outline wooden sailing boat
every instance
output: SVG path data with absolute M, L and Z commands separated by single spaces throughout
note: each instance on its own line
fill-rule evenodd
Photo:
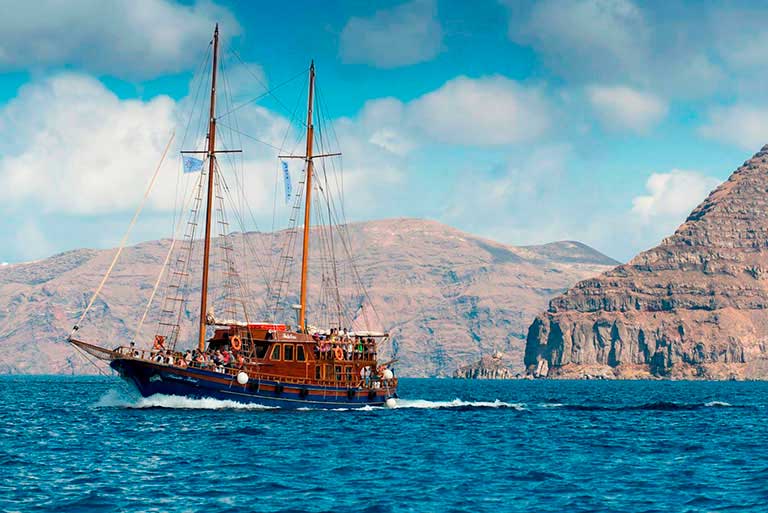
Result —
M 338 324 L 321 329 L 310 327 L 307 321 L 307 308 L 314 159 L 338 154 L 314 155 L 315 63 L 309 69 L 306 127 L 306 153 L 300 156 L 286 155 L 281 158 L 302 158 L 305 162 L 302 246 L 299 304 L 294 306 L 298 314 L 298 327 L 292 330 L 287 324 L 276 322 L 251 322 L 247 320 L 219 320 L 211 313 L 209 295 L 209 272 L 211 265 L 211 231 L 217 172 L 217 154 L 238 150 L 223 150 L 216 147 L 216 124 L 217 74 L 219 51 L 219 33 L 217 24 L 212 41 L 212 63 L 207 148 L 201 152 L 207 160 L 207 173 L 200 173 L 200 191 L 207 180 L 199 320 L 197 324 L 197 350 L 178 351 L 176 345 L 180 332 L 178 322 L 163 322 L 162 317 L 151 349 L 137 349 L 133 343 L 110 349 L 75 338 L 76 325 L 68 341 L 78 349 L 105 361 L 145 397 L 160 394 L 225 400 L 288 408 L 309 407 L 330 408 L 393 405 L 398 383 L 388 366 L 393 362 L 379 363 L 379 343 L 388 339 L 388 334 L 367 330 L 349 331 Z M 168 297 L 169 302 L 183 303 L 184 298 Z M 188 266 L 173 274 L 187 276 Z M 209 325 L 214 327 L 212 338 L 207 336 Z M 188 242 L 190 254 L 193 240 L 190 235 Z M 182 289 L 179 285 L 169 284 L 169 288 Z M 158 333 L 164 325 L 166 334 Z

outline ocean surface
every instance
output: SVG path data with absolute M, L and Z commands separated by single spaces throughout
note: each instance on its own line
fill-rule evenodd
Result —
M 292 411 L 260 409 L 227 402 L 170 398 L 135 399 L 117 377 L 1 377 L 0 382 L 0 511 L 123 512 L 153 511 L 184 512 L 316 511 L 367 512 L 433 511 L 554 512 L 603 512 L 768 511 L 768 383 L 740 382 L 473 381 L 402 379 L 399 408 L 356 411 Z

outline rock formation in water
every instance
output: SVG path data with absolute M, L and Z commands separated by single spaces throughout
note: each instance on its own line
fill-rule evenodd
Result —
M 524 362 L 531 374 L 565 377 L 649 377 L 731 379 L 768 378 L 768 145 L 738 169 L 691 213 L 674 234 L 655 247 L 598 277 L 582 281 L 562 295 L 551 300 L 548 311 L 538 316 L 529 328 Z
M 499 352 L 495 352 L 491 355 L 484 355 L 481 360 L 473 364 L 461 367 L 454 372 L 454 378 L 469 379 L 512 379 L 521 375 L 515 372 L 506 364 L 503 353 Z
M 497 348 L 507 353 L 517 372 L 522 372 L 524 337 L 529 320 L 546 305 L 548 300 L 579 280 L 599 274 L 617 263 L 585 245 L 574 242 L 563 242 L 527 247 L 511 247 L 468 234 L 435 222 L 412 219 L 393 219 L 348 225 L 352 250 L 360 276 L 381 319 L 381 328 L 389 330 L 393 338 L 382 354 L 399 360 L 395 371 L 406 376 L 448 376 L 458 367 L 473 362 Z M 66 373 L 95 372 L 64 340 L 108 267 L 115 250 L 75 250 L 35 262 L 14 264 L 0 267 L 0 373 Z M 119 263 L 78 333 L 81 338 L 115 347 L 131 339 L 166 253 L 169 240 L 142 243 L 125 249 Z M 231 242 L 237 254 L 245 253 L 243 246 L 260 249 L 263 255 L 283 246 L 288 232 L 277 232 L 234 235 Z M 180 340 L 192 345 L 199 306 L 193 298 L 185 312 Z M 310 323 L 315 307 L 311 300 L 320 296 L 320 266 L 310 268 Z M 265 289 L 254 260 L 249 262 L 251 289 L 255 298 L 263 297 Z M 151 315 L 136 345 L 149 344 L 157 318 Z M 214 264 L 211 297 L 221 297 L 216 278 L 224 269 Z M 194 299 L 199 293 L 199 280 L 192 280 L 190 294 Z M 362 299 L 346 290 L 343 296 L 355 302 L 353 311 Z

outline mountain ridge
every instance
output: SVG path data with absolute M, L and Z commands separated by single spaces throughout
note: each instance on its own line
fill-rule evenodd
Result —
M 498 349 L 516 357 L 522 371 L 522 354 L 526 324 L 549 298 L 581 279 L 609 268 L 615 261 L 586 246 L 569 254 L 570 242 L 521 247 L 510 246 L 469 234 L 434 221 L 404 218 L 354 223 L 347 226 L 360 275 L 380 316 L 392 331 L 391 357 L 400 358 L 399 374 L 416 376 L 451 375 L 454 370 Z M 0 268 L 0 344 L 6 350 L 0 353 L 0 373 L 77 373 L 94 371 L 64 342 L 114 255 L 114 250 L 79 249 L 63 252 L 37 262 L 12 264 Z M 83 324 L 78 336 L 113 347 L 130 339 L 168 248 L 168 238 L 127 246 L 109 281 Z M 237 234 L 257 247 L 273 243 L 277 248 L 287 232 Z M 318 270 L 312 270 L 310 293 L 317 292 Z M 254 295 L 263 294 L 264 287 L 255 283 Z M 144 330 L 136 343 L 140 344 L 148 337 Z M 192 300 L 188 317 L 196 316 Z M 192 338 L 188 327 L 181 339 Z M 22 360 L 12 356 L 21 354 L 31 356 Z M 199 290 L 198 283 L 190 294 Z

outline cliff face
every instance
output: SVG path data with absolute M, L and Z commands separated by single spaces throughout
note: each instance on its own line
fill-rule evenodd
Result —
M 609 377 L 699 377 L 719 379 L 768 378 L 768 145 L 739 168 L 701 204 L 694 210 L 676 232 L 656 247 L 638 255 L 628 263 L 617 267 L 596 278 L 585 280 L 551 301 L 548 311 L 538 316 L 529 328 L 524 361 L 530 373 L 577 378 L 587 374 Z
M 581 279 L 601 273 L 616 263 L 581 243 L 563 242 L 527 247 L 511 247 L 468 234 L 435 222 L 411 219 L 395 219 L 349 225 L 351 246 L 359 273 L 382 322 L 381 328 L 389 330 L 393 342 L 382 352 L 399 360 L 396 371 L 401 375 L 416 376 L 449 375 L 458 367 L 478 360 L 482 354 L 503 350 L 521 373 L 527 323 L 554 296 Z M 0 373 L 51 373 L 94 372 L 93 368 L 64 341 L 111 261 L 114 251 L 75 250 L 40 261 L 0 267 Z M 126 248 L 109 281 L 79 331 L 79 338 L 113 347 L 131 340 L 168 248 L 168 241 L 153 241 Z M 236 254 L 243 254 L 242 246 L 262 249 L 284 247 L 286 232 L 274 234 L 252 233 L 232 239 Z M 184 347 L 194 345 L 194 330 L 199 308 L 196 300 L 189 301 L 180 338 Z M 309 320 L 317 319 L 318 308 L 311 300 L 320 297 L 321 268 L 311 268 Z M 257 298 L 265 295 L 265 287 L 257 271 L 260 262 L 249 261 L 251 289 Z M 136 345 L 149 344 L 157 318 L 151 314 Z M 223 271 L 214 265 L 212 297 L 220 297 L 215 278 Z M 199 282 L 193 279 L 189 296 L 195 298 L 199 293 Z

